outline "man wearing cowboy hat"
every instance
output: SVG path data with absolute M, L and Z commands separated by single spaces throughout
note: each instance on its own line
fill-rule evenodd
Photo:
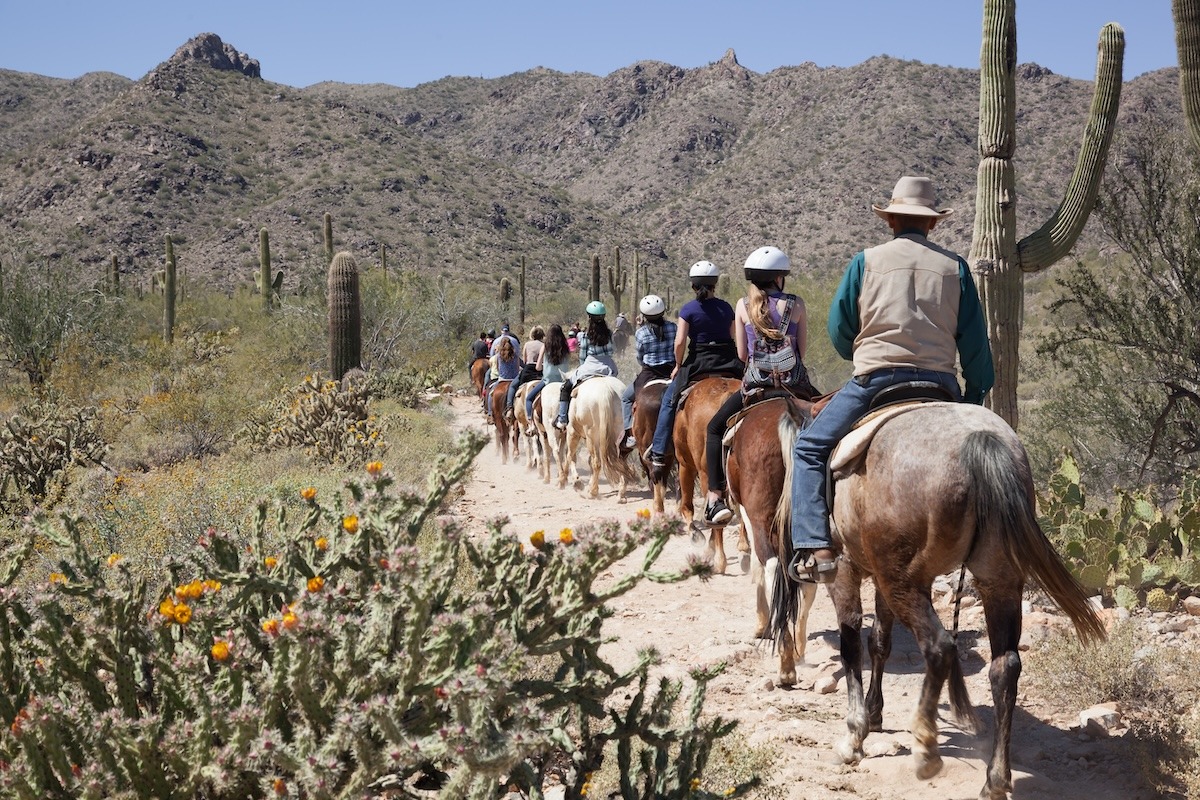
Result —
M 900 177 L 887 207 L 872 206 L 875 213 L 887 222 L 895 237 L 889 242 L 857 253 L 848 266 L 830 308 L 827 329 L 838 354 L 854 363 L 854 376 L 795 440 L 791 538 L 795 553 L 788 568 L 793 579 L 829 583 L 836 576 L 837 560 L 832 548 L 825 491 L 826 462 L 838 441 L 867 410 L 873 398 L 888 386 L 913 381 L 935 382 L 953 398 L 981 404 L 995 378 L 984 316 L 970 270 L 962 257 L 927 240 L 930 231 L 954 210 L 937 208 L 935 189 L 929 177 Z M 956 375 L 956 353 L 961 364 L 966 390 L 961 392 Z

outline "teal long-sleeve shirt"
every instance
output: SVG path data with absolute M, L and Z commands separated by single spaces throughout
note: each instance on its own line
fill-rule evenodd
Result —
M 957 328 L 955 338 L 965 385 L 964 400 L 980 405 L 994 383 L 994 369 L 987 329 L 977 290 L 969 268 L 964 260 L 959 258 L 959 280 L 961 291 Z M 860 330 L 859 296 L 861 292 L 865 262 L 864 252 L 859 252 L 848 265 L 831 305 L 827 325 L 828 333 L 837 352 L 846 360 L 853 360 L 855 340 Z

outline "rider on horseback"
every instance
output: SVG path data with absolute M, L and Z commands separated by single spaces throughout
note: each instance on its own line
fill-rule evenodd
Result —
M 729 418 L 768 392 L 790 393 L 810 400 L 817 394 L 810 381 L 803 360 L 806 349 L 806 308 L 803 299 L 783 292 L 784 282 L 790 271 L 790 259 L 778 247 L 766 246 L 753 251 L 744 263 L 745 279 L 750 282 L 747 296 L 738 300 L 735 311 L 735 334 L 739 358 L 747 364 L 741 391 L 731 395 L 711 419 L 706 430 L 706 467 L 708 474 L 708 493 L 705 519 L 710 522 L 726 522 L 732 515 L 724 501 L 726 478 L 722 456 L 722 442 Z
M 586 332 L 578 335 L 580 366 L 564 378 L 560 399 L 558 414 L 554 421 L 554 427 L 563 430 L 567 429 L 569 404 L 574 386 L 585 379 L 599 375 L 617 376 L 618 369 L 613 357 L 612 335 L 605 320 L 606 307 L 600 300 L 593 300 L 587 304 L 588 326 Z
M 636 391 L 650 381 L 656 379 L 670 380 L 675 364 L 674 345 L 677 329 L 675 322 L 664 321 L 666 305 L 661 297 L 651 294 L 642 298 L 639 304 L 639 311 L 645 322 L 635 331 L 635 358 L 642 368 L 633 382 L 622 394 L 625 435 L 622 450 L 628 452 L 636 446 L 632 432 L 633 404 Z
M 652 444 L 647 458 L 654 470 L 661 471 L 665 466 L 665 454 L 672 438 L 678 394 L 691 383 L 709 375 L 728 375 L 741 378 L 744 367 L 738 357 L 734 334 L 734 310 L 726 301 L 714 296 L 720 273 L 718 268 L 709 261 L 698 261 L 690 268 L 689 275 L 695 299 L 688 302 L 680 310 L 674 350 L 677 365 L 672 373 L 672 380 L 664 392 Z M 725 520 L 708 520 L 715 523 L 727 521 L 732 514 L 725 508 Z
M 971 273 L 963 257 L 931 243 L 926 236 L 952 209 L 937 209 L 935 188 L 929 178 L 904 176 L 896 183 L 889 206 L 871 208 L 890 225 L 895 237 L 887 243 L 858 253 L 850 262 L 831 305 L 827 327 L 836 350 L 854 365 L 854 376 L 798 436 L 795 442 L 791 540 L 795 552 L 787 571 L 794 580 L 831 583 L 837 570 L 825 493 L 826 465 L 835 446 L 869 407 L 872 399 L 887 386 L 910 381 L 935 381 L 956 398 L 963 397 L 956 376 L 956 351 L 966 384 L 965 401 L 980 404 L 995 380 L 985 321 Z

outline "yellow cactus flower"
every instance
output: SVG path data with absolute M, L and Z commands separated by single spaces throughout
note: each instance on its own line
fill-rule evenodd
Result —
M 354 534 L 359 530 L 359 520 L 357 515 L 349 515 L 343 518 L 342 527 L 349 533 Z
M 159 610 L 160 615 L 169 619 L 173 618 L 176 605 L 173 596 L 168 596 L 160 603 Z
M 569 545 L 574 541 L 573 533 L 570 528 L 563 528 L 560 532 L 559 537 L 562 544 Z
M 222 662 L 226 661 L 230 654 L 230 648 L 228 643 L 218 639 L 211 647 L 211 654 L 214 660 Z
M 286 609 L 282 617 L 282 625 L 284 629 L 291 630 L 295 628 L 298 623 L 298 618 L 296 614 L 289 609 Z
M 50 573 L 48 580 L 50 584 L 66 583 L 67 579 L 65 575 L 57 572 Z
M 693 778 L 690 782 L 690 790 L 694 791 L 699 788 L 700 784 L 700 780 L 697 778 Z
M 264 566 L 268 569 L 273 569 L 277 566 L 278 562 L 277 558 L 272 556 L 268 556 L 264 558 Z
M 383 463 L 380 461 L 371 461 L 366 466 L 366 470 L 369 475 L 376 478 L 383 470 Z
M 544 546 L 545 540 L 544 531 L 539 530 L 530 535 L 530 542 L 535 548 L 540 549 Z
M 273 618 L 271 618 L 264 621 L 261 626 L 263 631 L 273 636 L 279 635 L 280 621 Z
M 214 579 L 206 579 L 203 583 L 205 589 L 214 592 L 220 591 L 222 584 L 218 581 Z
M 110 568 L 114 566 L 123 559 L 122 555 L 115 553 L 108 555 L 107 564 Z
M 315 593 L 321 591 L 325 584 L 324 578 L 318 575 L 311 578 L 307 581 L 307 588 L 310 593 Z
M 281 796 L 287 793 L 287 785 L 283 778 L 276 778 L 273 783 L 273 790 L 275 794 Z
M 640 509 L 636 512 L 636 516 L 640 519 L 645 520 L 649 520 L 651 517 L 651 511 L 648 509 L 642 508 L 644 509 Z
M 182 600 L 194 600 L 199 598 L 203 592 L 203 584 L 198 580 L 194 580 L 189 583 L 177 586 L 175 590 L 175 595 Z
M 302 489 L 300 493 L 303 500 L 308 501 L 312 501 L 316 498 L 317 491 L 315 487 L 311 486 Z
M 183 603 L 177 603 L 174 608 L 173 613 L 173 617 L 174 621 L 181 625 L 186 625 L 190 620 L 192 616 L 192 611 L 190 607 Z
M 328 539 L 322 535 L 315 540 L 315 546 L 317 550 L 321 551 L 325 551 L 328 547 Z

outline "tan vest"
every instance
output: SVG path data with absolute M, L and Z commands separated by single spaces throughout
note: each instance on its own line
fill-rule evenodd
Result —
M 854 372 L 856 376 L 891 367 L 911 367 L 955 374 L 957 349 L 956 338 L 961 291 L 958 255 L 931 243 L 921 235 L 905 234 L 887 243 L 864 251 L 864 273 L 859 303 L 860 331 L 854 342 Z

